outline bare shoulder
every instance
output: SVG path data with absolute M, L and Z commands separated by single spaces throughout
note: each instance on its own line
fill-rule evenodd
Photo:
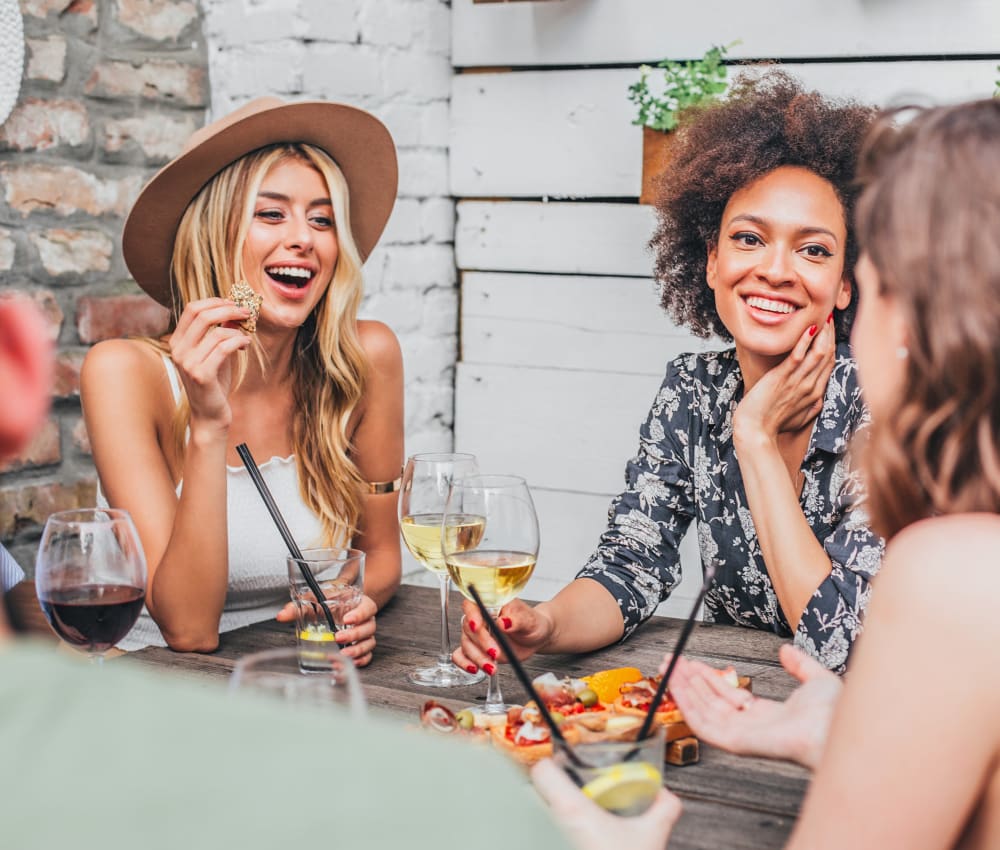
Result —
M 159 352 L 149 343 L 131 339 L 113 339 L 97 343 L 88 351 L 81 369 L 80 378 L 82 399 L 85 406 L 89 399 L 115 398 L 121 393 L 127 393 L 132 400 L 138 401 L 145 400 L 152 406 L 163 397 L 163 390 L 167 377 Z
M 926 565 L 935 560 L 942 566 L 957 560 L 965 560 L 967 556 L 981 555 L 996 550 L 1000 543 L 1000 515 L 988 513 L 969 513 L 935 517 L 912 524 L 899 533 L 892 541 L 887 552 L 887 557 L 902 558 Z
M 111 339 L 99 342 L 90 348 L 85 358 L 81 371 L 81 378 L 85 380 L 91 378 L 98 380 L 116 378 L 147 377 L 158 364 L 159 356 L 152 346 L 147 343 L 131 339 Z
M 388 326 L 381 322 L 373 320 L 359 320 L 357 326 L 359 339 L 369 361 L 378 371 L 389 371 L 402 370 L 402 354 L 399 342 L 395 334 Z
M 993 609 L 1000 594 L 1000 566 L 995 557 L 1000 548 L 1000 516 L 986 513 L 971 513 L 934 517 L 911 525 L 898 534 L 887 547 L 883 569 L 876 581 L 873 598 L 885 595 L 906 606 L 905 610 L 929 612 L 934 610 L 941 617 L 969 617 L 972 612 L 985 613 Z M 1000 636 L 1000 618 L 989 616 L 996 630 Z

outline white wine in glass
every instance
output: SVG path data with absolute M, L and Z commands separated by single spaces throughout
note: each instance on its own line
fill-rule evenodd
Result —
M 471 454 L 453 453 L 414 454 L 407 462 L 403 476 L 399 505 L 400 526 L 404 542 L 415 559 L 439 578 L 441 593 L 441 646 L 436 664 L 411 671 L 407 677 L 414 683 L 432 687 L 452 687 L 473 684 L 485 678 L 482 672 L 471 674 L 452 664 L 448 616 L 448 601 L 450 582 L 442 551 L 442 537 L 447 538 L 449 549 L 459 551 L 477 546 L 482 538 L 485 520 L 481 515 L 454 515 L 447 524 L 442 526 L 444 508 L 453 478 L 475 473 L 477 469 L 475 457 Z
M 441 528 L 447 528 L 462 517 L 484 517 L 485 523 L 478 545 L 460 547 L 446 534 L 442 535 L 444 558 L 449 574 L 466 598 L 472 598 L 470 588 L 474 587 L 495 621 L 501 607 L 518 596 L 530 579 L 535 567 L 539 546 L 539 531 L 536 513 L 529 489 L 523 478 L 504 475 L 474 475 L 456 479 L 451 487 Z M 485 705 L 476 711 L 492 716 L 500 716 L 506 712 L 495 672 L 490 678 Z

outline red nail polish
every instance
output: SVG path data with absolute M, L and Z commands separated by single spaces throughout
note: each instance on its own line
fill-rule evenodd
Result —
M 814 324 L 810 326 L 808 330 L 808 334 L 810 337 L 814 336 L 817 332 L 817 325 Z
M 468 623 L 469 628 L 471 632 L 476 632 L 477 629 L 477 625 L 475 621 L 471 619 L 467 621 Z
M 487 663 L 483 665 L 483 670 L 490 676 L 494 675 L 496 671 L 496 667 L 491 663 Z
M 498 650 L 494 647 L 490 647 L 487 652 L 491 659 L 496 660 L 498 656 Z
M 832 322 L 834 315 L 834 314 L 835 313 L 831 312 L 828 317 L 827 322 Z
M 470 665 L 466 665 L 466 671 L 471 674 L 475 674 L 478 670 L 477 666 L 473 664 L 468 664 Z
M 502 624 L 504 629 L 507 630 L 511 629 L 512 625 L 512 620 L 508 617 L 502 617 Z

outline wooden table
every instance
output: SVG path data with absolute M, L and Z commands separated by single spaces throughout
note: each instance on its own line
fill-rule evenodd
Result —
M 684 800 L 684 813 L 671 838 L 670 850 L 729 848 L 781 848 L 797 815 L 808 777 L 807 771 L 791 765 L 752 758 L 738 758 L 703 744 L 700 763 L 684 767 L 666 766 L 665 783 Z M 436 589 L 404 586 L 378 617 L 378 643 L 373 664 L 359 671 L 369 705 L 392 712 L 411 723 L 417 722 L 420 705 L 430 697 L 456 708 L 484 698 L 485 684 L 444 690 L 424 688 L 409 683 L 406 671 L 432 662 L 439 638 L 439 595 Z M 732 663 L 740 674 L 752 676 L 754 693 L 768 697 L 786 697 L 795 684 L 776 661 L 781 639 L 763 632 L 729 626 L 701 625 L 693 631 L 686 654 L 719 667 Z M 221 635 L 220 647 L 214 654 L 182 654 L 155 647 L 131 653 L 114 663 L 136 664 L 194 676 L 205 682 L 226 680 L 236 659 L 250 652 L 294 644 L 292 627 L 271 621 Z M 525 663 L 533 675 L 549 671 L 577 676 L 616 666 L 635 666 L 652 675 L 679 635 L 681 621 L 653 617 L 628 642 L 582 656 L 538 656 Z M 509 701 L 521 701 L 525 698 L 512 672 L 503 664 L 500 672 L 502 692 Z M 460 596 L 454 594 L 451 610 L 453 635 L 457 635 Z

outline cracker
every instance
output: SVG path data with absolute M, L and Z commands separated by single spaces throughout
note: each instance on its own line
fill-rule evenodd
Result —
M 239 326 L 249 333 L 255 332 L 263 297 L 252 289 L 244 280 L 232 285 L 229 296 L 238 306 L 250 310 L 251 315 Z

